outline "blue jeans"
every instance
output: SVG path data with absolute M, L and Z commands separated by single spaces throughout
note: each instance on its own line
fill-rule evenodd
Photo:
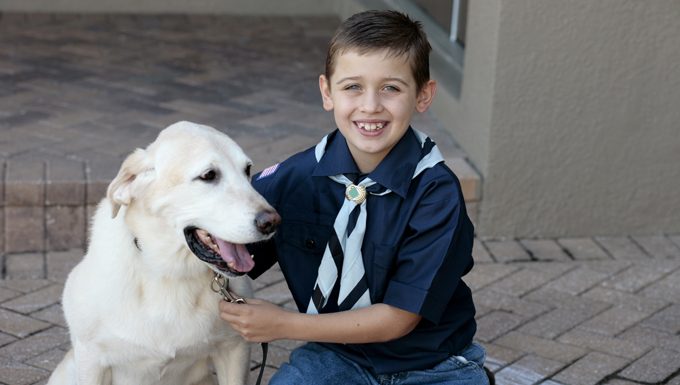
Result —
M 308 343 L 294 350 L 291 354 L 288 363 L 284 363 L 270 380 L 269 385 L 343 385 L 354 384 L 377 385 L 433 385 L 437 384 L 448 385 L 489 385 L 488 380 L 483 368 L 485 357 L 485 349 L 476 343 L 470 345 L 458 356 L 452 356 L 441 362 L 432 368 L 426 370 L 408 371 L 382 375 L 374 375 L 359 365 L 316 343 Z

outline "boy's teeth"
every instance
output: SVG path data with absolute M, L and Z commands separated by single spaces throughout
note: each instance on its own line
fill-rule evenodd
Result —
M 369 123 L 361 122 L 357 125 L 362 129 L 363 129 L 367 131 L 375 131 L 383 128 L 384 124 L 380 122 L 378 123 Z

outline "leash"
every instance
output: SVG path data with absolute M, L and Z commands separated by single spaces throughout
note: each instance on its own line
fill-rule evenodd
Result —
M 227 278 L 217 273 L 216 272 L 211 283 L 211 289 L 222 296 L 225 301 L 231 303 L 244 304 L 246 303 L 245 299 L 232 292 L 229 288 L 229 282 Z M 261 343 L 262 353 L 262 361 L 258 376 L 256 381 L 256 385 L 260 385 L 263 376 L 268 350 L 268 343 L 265 342 Z

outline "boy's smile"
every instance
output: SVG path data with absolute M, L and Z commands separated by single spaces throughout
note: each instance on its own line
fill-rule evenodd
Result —
M 346 140 L 350 151 L 357 165 L 362 172 L 369 173 L 378 165 L 401 138 L 409 127 L 413 113 L 426 111 L 431 103 L 436 87 L 435 81 L 430 80 L 418 91 L 408 57 L 404 55 L 398 56 L 391 55 L 388 50 L 372 51 L 361 54 L 356 50 L 349 50 L 338 55 L 333 73 L 330 79 L 321 74 L 319 81 L 324 107 L 327 111 L 333 111 L 336 124 Z

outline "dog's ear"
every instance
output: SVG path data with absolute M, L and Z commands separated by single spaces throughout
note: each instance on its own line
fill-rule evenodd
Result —
M 112 216 L 114 219 L 117 215 L 121 205 L 129 205 L 135 196 L 135 188 L 140 175 L 151 170 L 153 166 L 149 157 L 146 151 L 142 149 L 137 149 L 128 156 L 122 164 L 120 169 L 117 175 L 108 186 L 107 193 L 107 197 L 111 203 L 112 207 Z

